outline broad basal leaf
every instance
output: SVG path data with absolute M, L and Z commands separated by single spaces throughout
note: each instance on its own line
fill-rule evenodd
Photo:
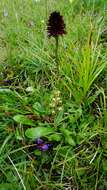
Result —
M 35 126 L 34 122 L 29 119 L 25 116 L 20 114 L 16 115 L 12 118 L 15 120 L 15 121 L 24 125 L 26 125 Z
M 50 127 L 37 127 L 35 128 L 30 128 L 26 130 L 25 135 L 29 138 L 35 139 L 43 136 L 46 136 L 54 132 L 54 129 Z

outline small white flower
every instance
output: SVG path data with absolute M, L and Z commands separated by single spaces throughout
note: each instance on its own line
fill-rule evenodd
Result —
M 75 0 L 69 0 L 70 4 L 71 3 Z
M 52 110 L 52 114 L 55 114 L 55 112 L 56 111 Z
M 4 7 L 3 13 L 4 17 L 7 17 L 8 15 L 8 10 L 5 8 Z
M 59 90 L 55 90 L 54 93 L 55 96 L 59 96 L 60 95 L 60 91 Z
M 55 102 L 56 102 L 56 98 L 53 98 L 52 101 Z
M 62 104 L 62 100 L 59 100 L 59 104 Z
M 40 2 L 40 0 L 32 0 L 35 2 Z
M 33 92 L 34 90 L 34 88 L 32 87 L 27 87 L 26 90 L 26 92 Z
M 46 22 L 43 20 L 41 20 L 41 23 L 44 24 Z
M 59 107 L 58 109 L 59 111 L 63 111 L 63 107 Z
M 56 97 L 55 99 L 59 104 L 60 99 L 61 101 L 60 97 Z
M 35 25 L 34 21 L 32 20 L 31 19 L 28 23 L 29 28 L 30 27 L 34 27 Z

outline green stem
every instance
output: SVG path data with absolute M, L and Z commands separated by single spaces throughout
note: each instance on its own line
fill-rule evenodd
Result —
M 55 37 L 56 43 L 56 48 L 55 53 L 56 63 L 58 63 L 58 46 L 59 45 L 58 41 L 59 43 L 58 38 L 59 40 L 58 36 Z
M 45 0 L 45 5 L 44 3 L 45 9 L 45 23 L 47 23 L 48 11 L 48 2 L 49 1 Z M 44 23 L 44 49 L 46 47 L 47 39 L 46 26 Z
M 47 22 L 48 10 L 48 2 L 49 1 L 45 0 L 45 5 L 46 13 L 45 17 L 46 15 L 46 22 Z

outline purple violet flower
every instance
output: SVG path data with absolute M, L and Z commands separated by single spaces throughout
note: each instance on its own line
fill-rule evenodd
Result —
M 49 144 L 43 144 L 38 146 L 39 150 L 43 151 L 47 151 L 49 148 Z
M 44 143 L 45 142 L 41 139 L 39 138 L 37 139 L 36 140 L 36 144 L 39 145 Z
M 39 139 L 36 139 L 36 145 L 37 143 L 36 148 L 37 148 L 41 151 L 43 151 L 43 152 L 48 150 L 52 145 L 53 144 L 45 143 L 41 138 L 37 138 Z

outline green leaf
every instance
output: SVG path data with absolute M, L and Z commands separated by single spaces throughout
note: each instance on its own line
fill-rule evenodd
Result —
M 72 132 L 67 129 L 63 127 L 61 127 L 60 130 L 63 134 L 64 136 L 68 136 L 72 134 Z
M 77 173 L 78 176 L 83 176 L 84 175 L 86 171 L 84 171 L 88 169 L 84 167 L 80 167 L 82 168 L 77 168 L 75 169 Z
M 73 140 L 72 136 L 68 136 L 66 137 L 65 138 L 65 142 L 73 146 L 75 146 L 76 145 L 74 140 Z
M 0 184 L 0 190 L 10 190 L 14 188 L 17 189 L 14 187 L 14 183 L 13 185 L 10 183 L 4 183 Z
M 35 128 L 31 128 L 26 130 L 25 135 L 29 138 L 35 139 L 43 136 L 46 136 L 54 132 L 54 131 L 55 130 L 50 127 L 39 127 Z
M 88 106 L 94 102 L 98 96 L 102 93 L 102 89 L 97 90 L 94 94 L 95 95 L 90 96 L 87 100 L 87 102 L 86 102 Z
M 44 107 L 38 102 L 36 102 L 33 106 L 33 108 L 39 113 L 43 113 L 41 114 L 45 113 Z
M 74 155 L 73 150 L 72 152 L 72 147 L 68 146 L 70 145 L 65 145 L 64 147 L 64 145 L 58 150 L 59 152 L 59 154 L 65 158 L 65 156 L 70 149 L 70 153 L 69 151 L 70 154 L 70 157 Z M 57 149 L 56 150 L 57 152 Z
M 80 108 L 78 109 L 74 112 L 74 113 L 69 115 L 70 123 L 74 124 L 72 123 L 74 123 L 81 117 L 82 113 L 82 109 Z
M 103 163 L 103 170 L 107 172 L 107 160 L 104 160 Z
M 57 133 L 55 134 L 53 134 L 48 137 L 48 140 L 53 141 L 57 141 L 57 142 L 61 141 L 62 137 L 62 135 Z
M 107 134 L 105 133 L 102 137 L 101 139 L 102 145 L 105 150 L 107 149 Z
M 21 136 L 18 128 L 16 128 L 16 131 L 15 136 L 17 140 L 23 140 L 22 136 Z
M 26 125 L 35 126 L 34 122 L 33 122 L 25 116 L 24 115 L 18 114 L 19 115 L 15 115 L 13 118 L 15 121 L 24 125 Z
M 56 125 L 59 125 L 61 122 L 63 118 L 63 111 L 59 111 L 58 115 L 56 116 L 55 121 L 54 121 Z
M 65 142 L 73 146 L 75 146 L 75 141 L 73 140 L 73 136 L 72 132 L 67 129 L 66 130 L 63 126 L 63 128 L 60 128 L 60 130 L 62 133 L 65 139 Z
M 37 150 L 34 151 L 34 154 L 37 156 L 41 156 L 41 151 L 37 149 Z

